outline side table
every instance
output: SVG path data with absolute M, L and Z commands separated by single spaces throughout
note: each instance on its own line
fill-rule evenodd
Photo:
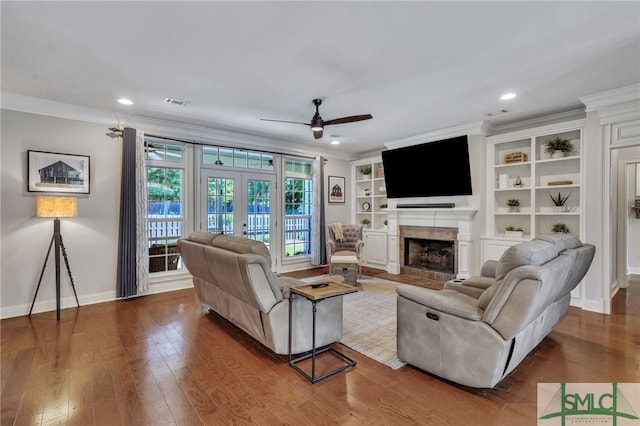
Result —
M 356 365 L 355 361 L 332 347 L 333 343 L 320 348 L 316 348 L 316 323 L 317 303 L 321 302 L 326 299 L 352 293 L 358 290 L 352 286 L 333 281 L 326 281 L 326 282 L 315 284 L 308 284 L 290 288 L 289 302 L 289 348 L 293 348 L 292 341 L 292 322 L 293 300 L 297 297 L 304 297 L 312 303 L 313 316 L 312 321 L 312 350 L 300 356 L 296 357 L 289 350 L 289 365 L 299 372 L 313 384 L 323 379 Z M 342 359 L 347 363 L 337 368 L 316 377 L 316 357 L 320 354 L 325 352 L 330 352 Z M 311 373 L 310 375 L 299 367 L 296 363 L 311 357 Z

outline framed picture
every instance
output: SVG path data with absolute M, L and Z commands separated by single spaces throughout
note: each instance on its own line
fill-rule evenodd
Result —
M 77 193 L 88 194 L 90 191 L 90 156 L 68 154 L 36 151 L 28 150 L 28 192 L 35 192 L 66 193 Z
M 345 177 L 333 176 L 328 176 L 328 189 L 329 197 L 328 199 L 329 203 L 345 203 Z

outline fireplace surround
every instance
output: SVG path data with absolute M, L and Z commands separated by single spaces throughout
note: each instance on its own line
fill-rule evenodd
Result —
M 472 233 L 473 218 L 477 210 L 469 208 L 453 207 L 455 208 L 391 208 L 387 210 L 389 224 L 388 241 L 389 262 L 386 271 L 393 274 L 408 274 L 438 281 L 445 281 L 455 278 L 466 278 L 470 276 L 471 256 L 477 242 L 473 242 Z M 422 239 L 427 239 L 446 243 L 453 246 L 451 250 L 452 256 L 453 270 L 445 271 L 412 266 L 405 259 L 405 238 Z M 436 246 L 435 251 L 443 248 Z
M 456 277 L 457 271 L 457 240 L 458 228 L 399 225 L 400 273 L 438 281 L 447 281 Z

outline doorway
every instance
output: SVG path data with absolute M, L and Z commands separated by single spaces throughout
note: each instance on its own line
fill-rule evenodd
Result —
M 255 173 L 218 170 L 204 170 L 202 175 L 201 198 L 201 230 L 211 232 L 242 237 L 263 242 L 270 250 L 278 233 L 276 229 L 275 174 Z

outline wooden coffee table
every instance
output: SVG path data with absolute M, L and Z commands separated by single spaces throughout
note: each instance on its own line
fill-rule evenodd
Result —
M 289 364 L 310 381 L 314 383 L 356 365 L 355 361 L 333 348 L 332 343 L 320 348 L 316 348 L 316 323 L 317 303 L 330 298 L 352 293 L 358 290 L 352 286 L 329 280 L 325 280 L 321 283 L 315 283 L 292 287 L 290 289 L 289 302 Z M 312 303 L 313 312 L 312 335 L 312 351 L 295 358 L 291 352 L 292 344 L 292 322 L 293 300 L 297 297 L 304 297 Z M 325 352 L 331 352 L 342 359 L 347 363 L 337 368 L 316 377 L 316 357 L 320 354 Z M 303 360 L 312 358 L 311 367 L 311 374 L 309 374 L 295 364 Z

